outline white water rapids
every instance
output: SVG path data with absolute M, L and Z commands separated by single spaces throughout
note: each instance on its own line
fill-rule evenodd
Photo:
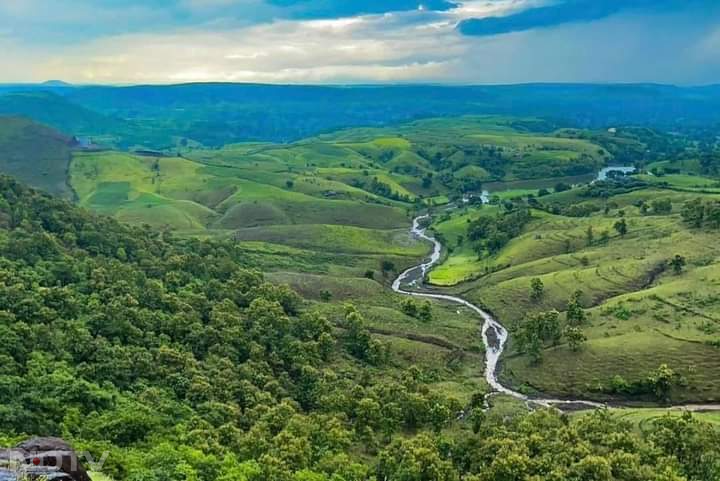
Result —
M 477 306 L 459 297 L 448 295 L 406 290 L 413 288 L 420 288 L 428 271 L 441 260 L 442 244 L 436 239 L 426 233 L 426 229 L 419 226 L 423 220 L 430 218 L 429 214 L 414 219 L 411 233 L 418 238 L 426 240 L 433 244 L 433 251 L 428 261 L 417 266 L 411 267 L 399 275 L 392 285 L 392 289 L 398 293 L 411 296 L 442 300 L 462 305 L 467 307 L 480 315 L 483 320 L 482 337 L 485 348 L 485 379 L 496 394 L 505 394 L 526 402 L 530 405 L 536 405 L 548 407 L 561 405 L 588 408 L 597 408 L 606 407 L 602 403 L 580 400 L 565 400 L 532 398 L 502 385 L 497 377 L 498 363 L 504 351 L 508 338 L 508 331 L 488 313 Z

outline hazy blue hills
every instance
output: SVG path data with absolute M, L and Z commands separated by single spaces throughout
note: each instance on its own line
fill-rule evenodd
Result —
M 143 146 L 155 148 L 172 148 L 180 142 L 193 141 L 208 146 L 218 146 L 233 142 L 250 141 L 288 142 L 341 128 L 360 126 L 380 126 L 421 118 L 475 114 L 500 114 L 516 116 L 536 116 L 550 120 L 559 126 L 604 127 L 620 124 L 648 125 L 672 128 L 720 122 L 720 86 L 682 87 L 648 84 L 537 84 L 494 86 L 434 86 L 430 85 L 358 86 L 307 86 L 215 83 L 160 86 L 107 87 L 99 86 L 73 87 L 53 82 L 48 85 L 0 86 L 0 113 L 27 116 L 52 126 L 66 133 L 100 137 L 105 143 L 119 147 Z

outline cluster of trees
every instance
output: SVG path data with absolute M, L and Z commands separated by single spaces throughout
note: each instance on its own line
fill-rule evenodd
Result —
M 368 191 L 385 198 L 398 201 L 405 202 L 410 202 L 410 199 L 406 196 L 399 193 L 392 189 L 392 187 L 380 181 L 377 177 L 373 177 L 369 185 L 363 187 Z
M 402 311 L 409 316 L 425 322 L 429 322 L 433 319 L 431 303 L 427 300 L 419 302 L 412 298 L 407 298 L 402 301 L 400 306 Z
M 468 481 L 525 480 L 660 481 L 711 480 L 718 475 L 718 453 L 716 444 L 720 436 L 712 427 L 699 422 L 688 413 L 679 417 L 666 417 L 654 423 L 640 435 L 631 424 L 619 420 L 603 410 L 571 422 L 568 417 L 549 411 L 539 411 L 505 423 L 485 422 L 476 435 L 464 433 L 456 439 L 440 438 L 424 435 L 397 440 L 380 454 L 376 479 L 399 480 Z
M 587 339 L 583 332 L 581 327 L 587 319 L 587 315 L 580 301 L 582 293 L 577 290 L 569 300 L 566 308 L 564 325 L 561 319 L 561 314 L 556 310 L 537 313 L 528 316 L 514 331 L 515 347 L 517 351 L 524 353 L 529 357 L 531 363 L 537 364 L 542 361 L 542 353 L 546 345 L 558 346 L 564 338 L 573 352 L 579 351 Z M 544 296 L 544 287 L 542 281 L 538 278 L 533 278 L 531 282 L 530 295 L 532 301 L 537 302 Z
M 646 215 L 652 214 L 655 215 L 667 215 L 672 213 L 673 206 L 671 200 L 668 198 L 653 199 L 649 204 L 643 200 L 639 201 L 637 205 L 640 209 L 641 214 Z
M 681 213 L 683 220 L 692 227 L 696 228 L 707 227 L 713 229 L 720 229 L 720 201 L 712 200 L 704 200 L 700 197 L 686 202 L 683 206 Z
M 467 235 L 467 239 L 474 243 L 474 248 L 480 258 L 487 253 L 492 254 L 496 253 L 512 239 L 520 234 L 527 223 L 533 218 L 530 210 L 527 206 L 511 204 L 505 207 L 505 210 L 495 216 L 481 216 L 468 224 Z

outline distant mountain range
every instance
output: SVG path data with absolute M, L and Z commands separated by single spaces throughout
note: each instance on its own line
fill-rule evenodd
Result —
M 486 114 L 541 117 L 561 126 L 598 128 L 630 124 L 671 129 L 720 122 L 720 86 L 688 87 L 648 84 L 543 84 L 472 86 L 392 85 L 384 86 L 297 86 L 219 83 L 121 87 L 103 86 L 75 86 L 56 80 L 37 85 L 0 85 L 0 114 L 25 116 L 54 127 L 67 134 L 95 137 L 106 144 L 118 147 L 140 146 L 157 149 L 172 148 L 180 142 L 193 141 L 210 147 L 245 141 L 288 142 L 340 128 L 362 126 L 379 126 L 430 117 Z

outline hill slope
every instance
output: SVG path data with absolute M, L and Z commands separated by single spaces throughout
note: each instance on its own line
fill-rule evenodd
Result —
M 67 182 L 67 172 L 71 157 L 72 139 L 48 127 L 23 118 L 9 117 L 0 117 L 0 172 L 14 176 L 32 186 L 63 196 L 70 196 L 71 192 Z
M 715 292 L 720 281 L 720 232 L 715 228 L 694 228 L 680 216 L 687 201 L 697 198 L 716 204 L 720 194 L 698 190 L 678 193 L 672 185 L 654 186 L 633 179 L 600 183 L 528 199 L 537 208 L 528 224 L 498 251 L 488 254 L 470 240 L 470 228 L 479 219 L 496 218 L 505 206 L 490 207 L 442 216 L 434 226 L 452 249 L 445 264 L 430 274 L 430 280 L 442 285 L 458 284 L 451 290 L 489 309 L 507 326 L 514 329 L 503 372 L 506 380 L 526 389 L 578 398 L 634 397 L 648 399 L 646 380 L 659 365 L 666 364 L 675 369 L 677 382 L 669 396 L 676 402 L 713 402 L 720 399 L 720 390 L 714 374 L 720 367 L 719 320 L 716 314 L 720 301 Z M 534 362 L 518 339 L 534 314 L 555 310 L 565 312 L 575 291 L 586 312 L 580 327 L 588 341 L 575 353 L 566 341 L 544 343 L 540 362 Z M 679 255 L 684 265 L 675 273 L 670 262 Z M 540 295 L 532 296 L 531 285 L 539 280 L 542 287 Z M 628 230 L 621 234 L 617 229 L 622 221 Z M 564 314 L 560 322 L 566 327 Z

